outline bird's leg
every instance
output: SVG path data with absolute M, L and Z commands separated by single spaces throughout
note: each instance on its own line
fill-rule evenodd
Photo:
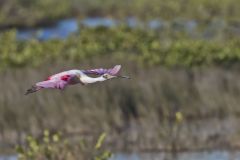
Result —
M 25 95 L 27 95 L 31 93 L 33 93 L 41 89 L 41 87 L 36 87 L 38 86 L 33 85 L 31 88 L 26 91 Z

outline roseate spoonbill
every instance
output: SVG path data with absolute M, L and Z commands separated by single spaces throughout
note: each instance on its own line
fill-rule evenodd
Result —
M 75 69 L 66 71 L 53 75 L 49 77 L 44 81 L 39 82 L 34 85 L 29 89 L 26 91 L 25 95 L 38 91 L 42 89 L 47 88 L 58 89 L 63 90 L 66 86 L 80 83 L 80 84 L 84 85 L 97 82 L 101 82 L 107 80 L 115 78 L 129 78 L 128 76 L 124 76 L 118 75 L 119 70 L 120 72 L 121 66 L 122 65 L 117 65 L 110 69 L 103 69 L 103 68 L 87 70 L 79 70 Z M 91 77 L 88 75 L 98 75 L 98 77 Z

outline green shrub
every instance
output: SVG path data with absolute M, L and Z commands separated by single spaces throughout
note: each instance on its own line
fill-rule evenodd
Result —
M 106 134 L 102 133 L 97 140 L 96 144 L 88 144 L 83 140 L 79 141 L 79 143 L 73 143 L 69 142 L 67 138 L 63 138 L 62 134 L 60 133 L 56 133 L 52 134 L 47 130 L 45 130 L 42 138 L 38 139 L 31 136 L 28 136 L 26 140 L 26 145 L 18 146 L 16 148 L 18 155 L 19 159 L 22 160 L 30 160 L 28 159 L 41 160 L 45 159 L 52 160 L 58 160 L 62 159 L 75 160 L 83 159 L 106 160 L 110 158 L 112 154 L 108 151 L 103 149 L 102 147 Z
M 49 62 L 67 60 L 74 62 L 78 62 L 95 57 L 99 57 L 110 56 L 114 58 L 125 60 L 132 60 L 143 64 L 144 65 L 163 65 L 172 67 L 177 66 L 190 67 L 194 66 L 223 65 L 223 66 L 238 63 L 240 60 L 240 39 L 212 40 L 210 41 L 202 39 L 194 40 L 189 38 L 173 37 L 169 39 L 161 38 L 161 36 L 153 31 L 147 31 L 139 29 L 131 29 L 125 26 L 121 27 L 106 29 L 108 28 L 99 28 L 91 29 L 83 28 L 80 33 L 80 35 L 70 37 L 70 38 L 64 41 L 60 40 L 53 40 L 42 42 L 36 40 L 32 40 L 25 42 L 17 41 L 15 37 L 15 30 L 5 32 L 0 37 L 0 69 L 11 67 L 37 66 Z

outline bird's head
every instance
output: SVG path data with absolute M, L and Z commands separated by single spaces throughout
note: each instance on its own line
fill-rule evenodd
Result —
M 106 73 L 102 75 L 103 78 L 107 80 L 109 79 L 116 78 L 116 76 L 111 75 L 107 73 Z

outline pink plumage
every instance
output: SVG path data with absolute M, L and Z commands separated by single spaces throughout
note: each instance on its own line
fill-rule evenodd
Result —
M 36 83 L 36 86 L 42 88 L 48 88 L 63 89 L 67 86 L 72 78 L 76 76 L 77 75 L 71 74 L 72 75 L 67 74 L 59 77 L 53 78 L 50 77 L 49 80 Z
M 44 81 L 38 82 L 29 89 L 27 91 L 25 94 L 27 95 L 27 94 L 35 92 L 41 89 L 47 88 L 54 89 L 59 89 L 61 90 L 65 88 L 66 86 L 71 85 L 77 84 L 79 83 L 84 85 L 86 84 L 104 81 L 109 79 L 116 78 L 129 78 L 125 76 L 119 76 L 117 75 L 121 68 L 121 65 L 117 65 L 110 69 L 106 69 L 100 68 L 101 69 L 81 70 L 72 70 L 66 71 L 50 76 Z M 100 76 L 95 78 L 94 77 L 90 77 L 89 74 L 93 74 L 98 75 Z

